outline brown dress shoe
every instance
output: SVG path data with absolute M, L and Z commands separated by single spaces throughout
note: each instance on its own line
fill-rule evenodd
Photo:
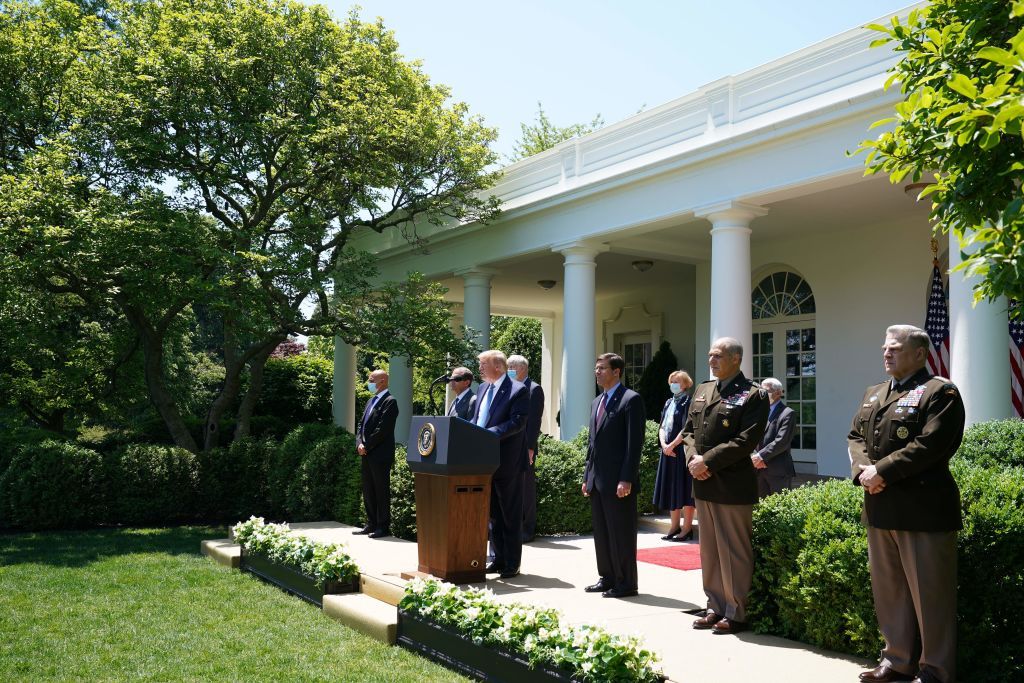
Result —
M 698 630 L 709 630 L 718 622 L 724 618 L 711 610 L 707 610 L 704 615 L 693 622 L 692 627 Z
M 911 675 L 902 673 L 895 670 L 884 664 L 882 664 L 869 671 L 862 672 L 859 676 L 860 680 L 866 683 L 885 683 L 893 681 L 911 681 L 915 678 Z
M 712 632 L 716 634 L 734 634 L 747 629 L 747 623 L 725 618 L 723 618 L 713 625 Z

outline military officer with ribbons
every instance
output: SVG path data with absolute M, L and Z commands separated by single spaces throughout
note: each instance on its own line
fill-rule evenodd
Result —
M 853 421 L 848 441 L 853 482 L 864 489 L 863 520 L 867 528 L 869 563 L 873 596 L 880 629 L 885 643 L 878 666 L 859 675 L 864 682 L 911 681 L 918 683 L 954 683 L 956 676 L 957 531 L 962 527 L 959 489 L 949 470 L 949 462 L 962 441 L 966 413 L 959 391 L 949 380 L 932 375 L 926 368 L 930 339 L 925 331 L 907 324 L 888 327 L 882 348 L 884 369 L 891 379 L 868 388 Z

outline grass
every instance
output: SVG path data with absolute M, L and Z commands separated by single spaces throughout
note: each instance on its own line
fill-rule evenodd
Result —
M 133 529 L 0 536 L 0 681 L 80 680 L 87 681 L 153 680 L 158 681 L 361 681 L 400 682 L 465 681 L 460 676 L 406 651 L 379 643 L 330 619 L 318 609 L 242 573 L 219 566 L 199 554 L 200 540 L 225 536 L 223 530 L 207 528 Z

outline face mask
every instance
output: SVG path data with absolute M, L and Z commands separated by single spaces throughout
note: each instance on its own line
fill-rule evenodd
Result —
M 375 394 L 377 391 L 377 387 L 376 383 L 372 382 L 368 382 L 367 384 L 367 388 L 369 392 Z
M 517 381 L 517 371 L 510 369 L 507 371 L 507 375 L 512 381 Z
M 673 395 L 677 395 L 681 393 L 682 389 L 679 383 L 675 382 L 671 382 L 669 386 L 670 386 L 670 390 Z

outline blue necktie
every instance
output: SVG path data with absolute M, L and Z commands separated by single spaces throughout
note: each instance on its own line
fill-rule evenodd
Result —
M 364 414 L 362 420 L 360 424 L 360 434 L 363 434 L 365 427 L 366 422 L 379 395 L 380 394 L 376 394 L 369 400 L 365 409 Z
M 491 394 L 494 387 L 493 383 L 488 385 L 481 400 L 481 404 L 476 423 L 478 426 L 485 427 L 489 416 Z

